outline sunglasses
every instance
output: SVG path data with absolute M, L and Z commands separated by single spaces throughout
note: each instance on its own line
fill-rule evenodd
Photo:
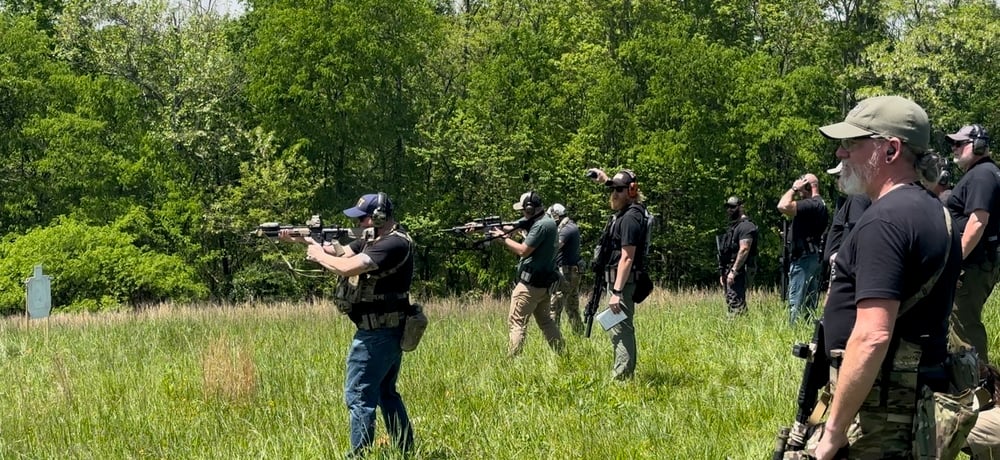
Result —
M 625 186 L 613 186 L 615 187 L 610 187 L 610 190 L 617 193 L 621 193 L 625 191 L 629 187 Z
M 875 135 L 871 135 L 867 136 L 852 138 L 848 138 L 840 140 L 840 146 L 844 151 L 850 152 L 854 150 L 863 142 L 868 139 L 878 139 L 882 136 Z

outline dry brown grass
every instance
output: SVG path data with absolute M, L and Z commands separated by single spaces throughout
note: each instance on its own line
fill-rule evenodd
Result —
M 229 402 L 238 403 L 251 401 L 257 392 L 256 368 L 252 352 L 248 346 L 237 342 L 226 336 L 222 336 L 209 343 L 202 355 L 203 389 L 206 399 L 219 399 Z

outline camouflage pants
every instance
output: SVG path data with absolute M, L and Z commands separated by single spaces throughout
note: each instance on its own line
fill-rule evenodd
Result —
M 559 328 L 562 312 L 565 311 L 573 331 L 577 335 L 582 335 L 584 330 L 579 304 L 579 295 L 580 277 L 579 268 L 576 266 L 564 266 L 560 267 L 560 280 L 556 282 L 555 290 L 551 296 L 551 317 Z
M 901 340 L 889 376 L 885 404 L 882 405 L 882 377 L 881 373 L 866 397 L 847 434 L 849 445 L 849 458 L 864 460 L 889 459 L 911 459 L 913 455 L 914 427 L 914 417 L 917 413 L 918 373 L 921 354 L 920 347 L 905 340 Z M 808 440 L 806 450 L 787 458 L 809 458 L 805 454 L 812 455 L 822 432 L 822 425 L 818 425 Z M 831 393 L 836 395 L 836 385 L 839 371 L 831 367 Z

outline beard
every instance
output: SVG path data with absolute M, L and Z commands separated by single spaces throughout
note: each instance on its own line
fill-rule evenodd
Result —
M 847 194 L 867 194 L 867 189 L 876 173 L 878 166 L 877 158 L 878 154 L 876 149 L 872 154 L 867 163 L 864 167 L 858 167 L 851 163 L 845 161 L 843 170 L 838 180 L 838 184 L 843 192 Z

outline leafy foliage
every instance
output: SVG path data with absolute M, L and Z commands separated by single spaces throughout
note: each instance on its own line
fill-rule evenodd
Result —
M 970 121 L 995 128 L 1000 14 L 996 2 L 935 0 L 851 2 L 820 0 L 723 0 L 708 2 L 637 2 L 633 0 L 568 0 L 564 2 L 380 0 L 252 0 L 246 14 L 232 18 L 194 5 L 159 1 L 72 0 L 53 2 L 31 0 L 0 4 L 0 230 L 9 241 L 69 222 L 90 228 L 114 227 L 139 253 L 168 255 L 183 262 L 206 295 L 222 300 L 314 297 L 329 292 L 328 282 L 292 276 L 283 259 L 299 261 L 302 248 L 262 245 L 246 236 L 261 221 L 302 222 L 314 213 L 341 225 L 340 211 L 365 192 L 386 191 L 419 244 L 417 290 L 422 296 L 451 292 L 496 294 L 508 289 L 515 257 L 497 247 L 468 251 L 470 241 L 443 236 L 438 230 L 492 214 L 514 219 L 510 204 L 525 190 L 536 190 L 547 204 L 562 202 L 581 227 L 587 253 L 609 213 L 605 189 L 582 179 L 587 167 L 636 170 L 645 199 L 660 221 L 652 246 L 652 274 L 662 285 L 683 286 L 714 284 L 714 236 L 725 224 L 720 205 L 728 195 L 740 195 L 762 232 L 759 284 L 776 282 L 779 217 L 773 205 L 796 176 L 829 168 L 836 160 L 815 127 L 838 119 L 862 97 L 891 92 L 913 97 L 930 112 L 938 136 Z M 130 302 L 129 296 L 81 285 L 79 290 L 96 305 Z M 831 180 L 822 180 L 828 203 L 837 194 Z
M 126 305 L 142 305 L 166 300 L 187 301 L 204 298 L 208 292 L 195 275 L 195 271 L 176 256 L 161 254 L 134 246 L 132 237 L 109 226 L 91 226 L 69 219 L 61 219 L 51 225 L 34 230 L 22 236 L 7 239 L 0 244 L 0 311 L 7 313 L 23 311 L 25 300 L 23 282 L 35 265 L 41 264 L 45 272 L 52 276 L 52 300 L 54 308 L 72 311 L 93 311 L 119 308 Z

